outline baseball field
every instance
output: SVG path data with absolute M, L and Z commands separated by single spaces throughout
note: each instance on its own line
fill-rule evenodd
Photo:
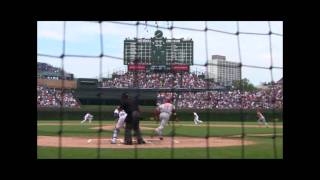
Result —
M 154 129 L 159 125 L 156 121 L 141 121 L 140 125 L 146 144 L 138 145 L 123 145 L 122 143 L 124 132 L 121 128 L 120 136 L 116 145 L 110 143 L 114 125 L 114 120 L 110 119 L 99 121 L 95 120 L 91 123 L 86 122 L 81 125 L 80 121 L 71 120 L 64 120 L 61 127 L 59 120 L 37 120 L 37 153 L 38 159 L 55 159 L 59 158 L 59 147 L 62 159 L 93 159 L 97 158 L 106 159 L 185 159 L 239 159 L 243 158 L 248 159 L 283 159 L 283 129 L 282 122 L 269 122 L 270 127 L 259 126 L 255 120 L 242 123 L 234 121 L 233 122 L 217 121 L 204 122 L 199 126 L 194 124 L 193 121 L 180 121 L 166 126 L 164 130 L 164 140 L 161 141 L 157 136 L 153 136 Z M 61 143 L 59 145 L 59 130 L 61 133 Z M 240 137 L 244 132 L 244 138 Z

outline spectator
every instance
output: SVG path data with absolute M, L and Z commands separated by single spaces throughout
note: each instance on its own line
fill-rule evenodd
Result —
M 44 73 L 57 74 L 52 76 L 43 75 L 45 76 L 41 75 L 40 75 L 41 77 L 40 78 L 48 79 L 59 80 L 57 79 L 62 79 L 62 77 L 60 77 L 62 73 L 67 74 L 68 74 L 68 73 L 64 71 L 63 72 L 61 68 L 57 68 L 45 63 L 38 62 L 37 65 L 37 72 L 40 74 L 46 72 Z
M 217 85 L 213 83 L 206 81 L 195 74 L 187 72 L 179 73 L 161 73 L 151 72 L 153 73 L 139 72 L 134 73 L 132 72 L 128 72 L 123 74 L 115 74 L 113 79 L 103 81 L 102 86 L 110 88 L 131 88 L 137 86 L 141 88 L 183 88 L 194 89 L 201 88 L 199 89 L 207 88 L 207 84 L 211 89 Z
M 227 91 L 215 91 L 199 92 L 193 93 L 195 92 L 171 93 L 159 93 L 157 97 L 157 103 L 162 103 L 163 99 L 168 98 L 172 98 L 176 101 L 177 108 L 182 109 L 218 109 L 255 109 L 258 107 L 262 107 L 265 109 L 270 109 L 272 108 L 281 109 L 283 104 L 283 99 L 282 86 L 278 86 L 266 90 L 262 90 L 251 92 L 245 91 L 241 93 L 239 90 Z
M 81 106 L 80 105 L 76 99 L 74 98 L 73 93 L 72 91 L 66 90 L 65 90 L 62 101 L 62 90 L 54 88 L 50 88 L 43 86 L 37 86 L 37 105 L 40 107 L 60 107 L 62 103 L 63 105 L 63 107 L 75 107 L 79 108 Z

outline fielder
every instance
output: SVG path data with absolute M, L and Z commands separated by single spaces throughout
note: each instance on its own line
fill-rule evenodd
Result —
M 118 120 L 114 129 L 112 138 L 111 143 L 112 144 L 116 144 L 116 142 L 118 135 L 120 132 L 120 128 L 124 128 L 125 121 L 127 114 L 124 110 L 119 107 L 118 106 L 114 112 L 114 116 L 118 117 Z
M 161 141 L 162 139 L 163 141 L 163 130 L 165 126 L 169 120 L 172 113 L 175 115 L 176 115 L 175 110 L 175 108 L 173 104 L 172 105 L 169 99 L 166 99 L 165 103 L 161 105 L 157 108 L 157 110 L 160 114 L 159 115 L 160 125 L 159 127 L 155 129 L 155 131 L 158 135 Z
M 203 124 L 203 121 L 199 120 L 199 117 L 196 112 L 193 112 L 194 116 L 194 121 L 195 125 L 199 125 L 199 127 L 202 122 Z
M 262 113 L 261 113 L 259 109 L 257 109 L 258 122 L 261 127 L 262 123 L 264 123 L 265 127 L 267 127 L 268 129 L 269 126 L 265 119 L 265 118 Z
M 89 113 L 88 113 L 84 116 L 84 120 L 81 121 L 81 124 L 88 120 L 89 120 L 89 124 L 90 122 L 91 124 L 93 117 L 94 116 Z

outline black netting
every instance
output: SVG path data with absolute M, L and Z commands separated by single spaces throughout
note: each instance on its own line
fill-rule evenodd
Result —
M 84 58 L 90 58 L 99 59 L 99 81 L 102 79 L 103 65 L 104 58 L 123 61 L 123 57 L 117 57 L 104 53 L 103 27 L 103 23 L 118 24 L 136 27 L 136 38 L 140 38 L 139 29 L 140 26 L 144 26 L 146 31 L 148 31 L 148 27 L 153 27 L 157 29 L 162 29 L 170 31 L 171 38 L 174 39 L 174 30 L 178 29 L 197 32 L 203 32 L 205 38 L 204 42 L 205 46 L 205 56 L 207 61 L 209 60 L 208 43 L 209 39 L 207 33 L 211 31 L 213 32 L 225 34 L 236 38 L 238 51 L 239 63 L 239 67 L 242 73 L 243 68 L 250 68 L 268 70 L 270 71 L 271 85 L 271 94 L 268 101 L 271 106 L 272 113 L 271 117 L 272 121 L 273 133 L 271 137 L 273 142 L 273 157 L 277 159 L 277 153 L 276 138 L 283 136 L 277 134 L 276 122 L 275 119 L 276 99 L 273 71 L 274 69 L 278 69 L 282 70 L 284 68 L 274 66 L 272 51 L 272 36 L 278 36 L 282 37 L 282 34 L 273 32 L 271 26 L 270 22 L 268 22 L 268 33 L 243 32 L 239 27 L 239 22 L 237 22 L 237 32 L 228 32 L 208 27 L 207 22 L 204 22 L 205 28 L 201 29 L 182 27 L 174 26 L 173 22 L 167 22 L 167 26 L 159 26 L 156 21 L 154 25 L 145 21 L 139 21 L 132 23 L 108 21 L 93 21 L 91 22 L 99 25 L 100 41 L 100 53 L 96 55 L 84 55 L 70 54 L 66 53 L 66 30 L 68 27 L 68 22 L 63 22 L 62 54 L 58 55 L 39 53 L 36 55 L 39 57 L 46 57 L 60 59 L 61 61 L 61 76 L 65 77 L 64 64 L 64 59 L 67 57 Z M 269 47 L 270 67 L 252 65 L 250 64 L 243 64 L 241 50 L 242 46 L 240 38 L 241 35 L 264 36 L 269 36 Z M 241 129 L 241 134 L 237 133 L 225 135 L 226 136 L 215 135 L 215 137 L 224 137 L 228 138 L 233 137 L 241 137 L 241 158 L 246 158 L 246 153 L 245 139 L 249 136 L 245 130 L 246 125 L 245 124 L 246 115 L 244 109 L 245 100 L 243 102 L 243 86 L 242 77 L 240 74 L 240 98 L 238 99 L 240 102 L 240 108 L 236 108 L 240 115 L 239 118 Z M 58 158 L 63 158 L 62 153 L 64 126 L 64 110 L 65 78 L 62 79 L 60 100 L 59 129 L 58 133 L 59 139 L 59 143 Z M 98 118 L 99 128 L 97 131 L 97 158 L 101 159 L 101 147 L 104 142 L 102 137 L 103 129 L 102 98 L 102 94 L 105 93 L 100 87 L 97 95 L 99 100 L 98 112 Z M 213 110 L 209 108 L 205 108 L 204 112 L 206 112 L 206 132 L 203 137 L 206 142 L 206 158 L 211 158 L 210 153 L 212 149 L 210 146 L 210 139 L 214 133 L 215 129 L 209 127 L 215 122 L 209 119 L 216 119 L 210 112 Z M 176 122 L 172 120 L 170 136 L 171 144 L 170 158 L 174 159 L 176 154 L 175 149 L 175 136 L 192 137 L 192 135 L 180 133 L 176 133 Z M 138 72 L 133 72 L 133 87 L 129 87 L 128 89 L 134 89 L 136 94 L 138 95 L 144 92 L 144 87 L 140 87 Z M 196 92 L 203 92 L 208 101 L 212 98 L 210 92 L 214 91 L 208 78 L 206 78 L 206 87 L 201 89 L 196 89 Z M 177 97 L 185 94 L 183 93 L 194 91 L 194 89 L 187 89 L 172 87 L 166 90 L 172 93 Z M 139 146 L 134 142 L 134 158 L 139 158 L 138 150 Z M 209 65 L 218 66 L 224 66 L 226 65 L 214 64 L 209 64 L 206 62 L 205 64 L 194 64 L 192 65 L 206 67 Z M 174 79 L 180 83 L 180 87 L 183 87 L 182 82 L 182 75 L 178 75 L 173 73 L 175 78 L 180 78 L 180 80 Z M 173 102 L 176 107 L 181 102 L 181 99 L 177 98 Z M 152 88 L 157 91 L 163 92 L 163 89 Z M 219 93 L 219 100 L 223 93 Z

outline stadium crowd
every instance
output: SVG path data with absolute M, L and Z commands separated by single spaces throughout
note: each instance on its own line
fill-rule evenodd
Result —
M 40 72 L 45 72 L 56 73 L 60 73 L 62 72 L 61 68 L 57 68 L 45 63 L 38 62 L 37 65 L 37 71 Z
M 209 108 L 222 109 L 254 109 L 258 107 L 261 107 L 265 109 L 276 108 L 282 108 L 283 97 L 282 86 L 274 86 L 273 91 L 271 88 L 252 91 L 246 91 L 240 92 L 239 90 L 219 91 L 193 92 L 171 93 L 159 93 L 157 96 L 157 103 L 162 103 L 165 98 L 173 98 L 178 109 L 183 109 L 187 108 L 196 109 L 205 109 Z M 153 73 L 139 72 L 135 73 L 131 72 L 127 72 L 122 74 L 114 74 L 113 78 L 102 82 L 102 87 L 113 88 L 131 88 L 135 85 L 140 88 L 176 88 L 199 89 L 203 89 L 207 88 L 207 82 L 202 78 L 193 73 L 186 72 L 182 73 L 167 73 L 151 72 Z M 212 82 L 208 82 L 209 88 L 214 88 L 219 86 Z
M 63 97 L 63 101 L 62 100 L 62 90 L 54 88 L 49 88 L 45 86 L 37 86 L 37 106 L 40 107 L 60 107 L 62 103 L 63 102 L 63 107 L 76 107 L 76 108 L 80 107 L 80 105 L 76 99 L 74 97 L 72 91 L 68 90 L 65 90 Z
M 64 79 L 69 80 L 73 80 L 73 74 L 68 73 L 60 68 L 54 67 L 46 63 L 37 62 L 37 68 L 38 78 L 45 79 L 57 80 Z M 64 78 L 63 76 L 64 74 Z
M 207 88 L 207 82 L 202 78 L 193 73 L 183 72 L 185 73 L 158 73 L 154 72 L 150 73 L 142 72 L 138 72 L 135 74 L 131 72 L 127 72 L 122 75 L 118 74 L 115 74 L 113 79 L 106 80 L 102 82 L 102 87 L 115 88 L 131 88 L 135 85 L 140 88 L 187 88 L 192 89 L 203 88 Z M 209 88 L 213 88 L 218 86 L 212 82 L 208 82 Z
M 178 109 L 242 109 L 253 109 L 257 108 L 270 109 L 272 108 L 281 109 L 283 104 L 283 91 L 281 86 L 276 86 L 272 89 L 270 88 L 266 90 L 259 90 L 251 92 L 245 91 L 242 92 L 238 90 L 228 91 L 218 91 L 196 92 L 169 93 L 159 93 L 157 97 L 157 103 L 163 103 L 164 98 L 172 98 Z

